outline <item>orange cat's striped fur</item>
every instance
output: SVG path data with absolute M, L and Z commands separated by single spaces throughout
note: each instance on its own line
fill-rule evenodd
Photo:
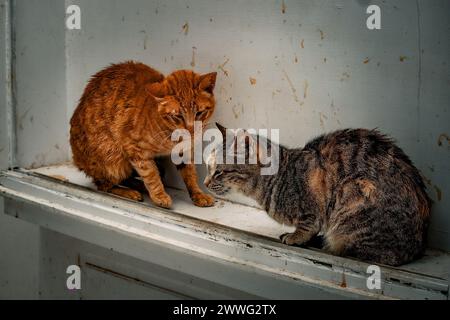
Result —
M 141 63 L 127 62 L 113 65 L 94 75 L 87 86 L 71 121 L 70 139 L 75 165 L 93 179 L 99 190 L 140 201 L 143 197 L 139 191 L 119 186 L 136 171 L 143 181 L 152 201 L 158 206 L 169 208 L 173 201 L 165 191 L 155 161 L 156 157 L 169 155 L 175 143 L 171 141 L 171 135 L 174 129 L 186 129 L 193 133 L 195 121 L 207 121 L 213 114 L 215 103 L 213 92 L 216 79 L 216 73 L 201 75 L 185 70 L 177 71 L 166 77 L 157 71 Z M 213 205 L 214 199 L 202 191 L 198 185 L 196 172 L 194 164 L 187 164 L 178 167 L 194 204 L 205 207 Z

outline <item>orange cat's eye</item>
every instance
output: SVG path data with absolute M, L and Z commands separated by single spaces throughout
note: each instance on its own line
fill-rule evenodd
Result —
M 208 110 L 202 110 L 204 111 L 200 111 L 196 113 L 196 118 L 199 119 L 203 117 L 207 114 Z
M 170 121 L 170 120 L 175 122 L 177 123 L 183 120 L 183 118 L 181 114 L 175 113 L 168 113 L 162 116 L 164 117 L 164 118 Z
M 176 120 L 179 121 L 183 120 L 183 116 L 180 114 L 171 114 L 171 117 Z

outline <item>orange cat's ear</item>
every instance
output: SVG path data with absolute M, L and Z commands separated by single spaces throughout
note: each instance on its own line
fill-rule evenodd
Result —
M 213 72 L 211 73 L 210 73 L 200 76 L 199 87 L 199 89 L 206 92 L 210 94 L 213 94 L 213 91 L 215 87 L 217 72 Z
M 156 82 L 157 83 L 148 84 L 146 88 L 147 90 L 151 95 L 157 99 L 157 98 L 161 98 L 167 95 L 167 90 L 166 86 L 162 83 Z

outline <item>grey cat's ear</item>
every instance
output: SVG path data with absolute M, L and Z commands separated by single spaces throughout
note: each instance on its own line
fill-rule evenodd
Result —
M 199 85 L 199 89 L 206 92 L 212 95 L 215 87 L 217 75 L 217 72 L 213 72 L 211 73 L 210 73 L 200 76 Z
M 258 159 L 258 154 L 259 149 L 257 140 L 251 135 L 246 132 L 245 135 L 245 142 L 246 158 L 247 156 L 249 160 L 252 160 L 252 158 L 255 164 Z
M 216 125 L 217 127 L 220 131 L 221 132 L 224 139 L 226 138 L 226 131 L 227 129 L 223 126 L 220 124 L 216 122 Z
M 228 149 L 242 161 L 245 160 L 246 163 L 256 164 L 257 158 L 257 141 L 249 134 L 245 130 L 239 129 L 235 133 L 231 147 Z
M 268 154 L 269 143 L 266 139 L 261 136 L 257 136 L 253 134 L 246 132 L 245 135 L 245 143 L 246 157 L 251 161 L 249 162 L 255 164 L 257 163 L 261 165 L 266 165 L 271 162 L 271 158 Z

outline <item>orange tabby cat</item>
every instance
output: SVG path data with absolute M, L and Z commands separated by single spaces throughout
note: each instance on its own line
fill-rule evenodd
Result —
M 133 170 L 137 172 L 143 181 L 152 201 L 158 206 L 169 208 L 173 202 L 164 189 L 155 160 L 156 157 L 169 155 L 175 144 L 170 138 L 174 129 L 186 129 L 193 133 L 195 121 L 207 121 L 213 114 L 215 103 L 213 92 L 216 79 L 216 72 L 202 75 L 186 70 L 177 71 L 165 77 L 157 71 L 141 63 L 133 62 L 126 62 L 113 65 L 101 71 L 92 77 L 83 94 L 71 120 L 70 140 L 75 165 L 93 179 L 99 190 L 111 193 L 141 202 L 142 196 L 139 191 L 119 186 L 125 180 L 131 177 Z M 194 204 L 202 207 L 213 206 L 214 198 L 204 193 L 198 185 L 195 164 L 185 164 L 178 167 Z

